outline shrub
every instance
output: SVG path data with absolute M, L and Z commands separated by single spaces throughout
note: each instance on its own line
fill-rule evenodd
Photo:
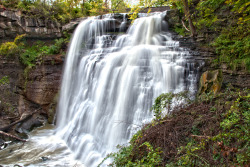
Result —
M 18 46 L 13 42 L 6 42 L 2 44 L 1 43 L 0 49 L 0 53 L 5 56 L 14 56 L 18 51 Z
M 173 93 L 164 93 L 159 96 L 156 98 L 151 110 L 154 112 L 154 115 L 156 119 L 157 120 L 161 119 L 164 114 L 163 113 L 164 109 L 166 112 L 165 114 L 169 114 L 172 109 L 175 108 L 179 107 L 183 107 L 185 104 L 190 102 L 190 100 L 186 91 L 175 94 Z
M 14 42 L 6 42 L 1 44 L 0 47 L 0 51 L 1 55 L 6 56 L 14 56 L 20 53 L 21 47 L 24 45 L 23 42 L 22 42 L 25 36 L 25 34 L 21 35 L 17 35 L 15 39 L 14 38 Z
M 9 84 L 9 77 L 7 76 L 5 76 L 1 78 L 0 81 L 0 87 L 2 85 Z
M 246 70 L 250 71 L 250 57 L 249 59 L 250 51 L 250 40 L 248 26 L 249 28 L 249 23 L 245 23 L 243 24 L 237 25 L 237 27 L 232 27 L 224 29 L 221 34 L 215 41 L 215 42 L 211 45 L 216 47 L 216 52 L 219 56 L 218 58 L 218 62 L 225 63 L 226 63 L 232 68 L 230 69 L 236 70 L 238 66 L 243 66 Z

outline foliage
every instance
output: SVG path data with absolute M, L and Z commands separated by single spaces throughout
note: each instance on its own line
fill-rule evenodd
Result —
M 198 29 L 201 29 L 205 27 L 213 30 L 215 23 L 219 21 L 218 17 L 219 16 L 215 14 L 217 10 L 219 10 L 220 7 L 224 6 L 224 1 L 226 0 L 209 0 L 207 1 L 201 1 L 197 4 L 196 9 L 196 14 L 198 19 L 196 20 L 195 24 Z
M 250 71 L 250 56 L 249 58 L 250 52 L 250 43 L 249 30 L 250 24 L 248 23 L 244 23 L 237 26 L 238 27 L 233 27 L 225 28 L 222 32 L 221 34 L 215 41 L 212 45 L 216 47 L 216 53 L 221 56 L 218 57 L 218 62 L 223 63 L 227 63 L 228 65 L 232 67 L 230 68 L 236 70 L 238 66 L 243 66 L 246 70 Z
M 37 17 L 46 18 L 59 21 L 65 23 L 72 19 L 85 16 L 101 15 L 107 13 L 116 12 L 120 12 L 124 13 L 128 7 L 132 6 L 133 10 L 132 9 L 131 13 L 136 12 L 135 16 L 139 13 L 138 7 L 145 7 L 162 6 L 166 4 L 166 0 L 140 0 L 139 4 L 133 7 L 133 5 L 129 4 L 129 1 L 121 0 L 104 0 L 106 1 L 100 0 L 57 0 L 53 1 L 45 0 L 11 0 L 11 4 L 9 0 L 2 0 L 0 3 L 6 7 L 18 9 L 23 11 L 30 15 L 30 17 Z
M 2 55 L 11 56 L 15 55 L 18 51 L 18 46 L 13 42 L 6 42 L 3 44 L 1 44 L 0 48 L 0 52 Z
M 183 7 L 184 7 L 182 1 L 180 0 L 170 0 L 167 2 L 168 6 L 169 6 L 173 9 L 178 9 L 182 14 L 184 10 Z
M 126 13 L 126 9 L 128 6 L 128 4 L 123 0 L 111 0 L 111 7 L 112 11 L 116 12 L 117 13 Z
M 35 44 L 30 47 L 26 47 L 24 50 L 24 51 L 20 56 L 20 60 L 24 65 L 32 67 L 36 64 L 34 63 L 41 63 L 42 59 L 43 56 L 57 54 L 62 53 L 62 49 L 66 42 L 67 44 L 68 40 L 67 38 L 59 38 L 61 39 L 56 39 L 54 44 L 49 46 L 47 46 L 42 42 L 39 41 Z
M 161 161 L 162 161 L 161 156 L 161 149 L 159 148 L 154 149 L 152 145 L 150 143 L 146 142 L 139 146 L 139 147 L 134 144 L 136 143 L 132 143 L 131 145 L 124 147 L 117 147 L 119 148 L 119 152 L 109 154 L 99 166 L 108 158 L 112 158 L 113 160 L 113 162 L 108 166 L 117 166 L 136 167 L 140 166 L 149 167 L 157 165 L 160 165 Z M 132 160 L 134 159 L 132 158 L 135 153 L 135 147 L 138 147 L 138 149 L 142 149 L 144 150 L 141 156 L 142 156 L 141 159 Z
M 0 53 L 4 56 L 14 56 L 18 54 L 19 52 L 20 54 L 20 50 L 19 46 L 23 46 L 22 40 L 24 39 L 25 35 L 25 34 L 21 35 L 17 35 L 15 39 L 14 38 L 14 42 L 6 42 L 1 44 L 0 47 Z
M 166 0 L 158 0 L 156 1 L 155 1 L 153 6 L 158 7 L 167 5 L 167 4 Z
M 250 151 L 249 140 L 250 142 L 249 134 L 250 102 L 249 89 L 239 90 L 229 86 L 225 91 L 215 95 L 210 95 L 206 98 L 201 98 L 186 106 L 181 108 L 176 108 L 167 116 L 161 119 L 158 124 L 154 124 L 154 121 L 137 132 L 132 138 L 129 145 L 124 147 L 119 147 L 119 152 L 110 154 L 104 161 L 108 158 L 113 158 L 113 162 L 110 166 L 164 166 L 168 167 L 175 166 L 247 166 L 249 163 Z M 168 108 L 168 105 L 173 97 L 172 93 L 160 95 L 156 100 L 154 108 L 160 112 L 163 107 Z
M 170 92 L 171 93 L 164 93 L 159 96 L 156 98 L 151 110 L 154 112 L 154 115 L 156 119 L 157 120 L 161 119 L 163 115 L 163 111 L 166 110 L 166 114 L 170 113 L 171 109 L 173 109 L 173 107 L 180 107 L 180 105 L 186 103 L 190 101 L 188 98 L 187 92 L 183 92 L 175 94 Z M 174 103 L 174 106 L 171 105 Z
M 136 5 L 133 7 L 131 9 L 128 16 L 129 16 L 129 19 L 133 21 L 132 22 L 138 17 L 138 13 L 143 9 L 139 7 L 141 6 L 139 5 L 140 4 Z
M 249 164 L 250 151 L 250 147 L 249 143 L 250 139 L 249 134 L 250 112 L 250 101 L 249 90 L 245 90 L 236 94 L 229 89 L 228 91 L 224 93 L 219 95 L 226 100 L 232 98 L 236 100 L 232 102 L 227 102 L 227 104 L 231 103 L 228 108 L 228 110 L 223 111 L 221 119 L 221 113 L 218 113 L 220 106 L 226 104 L 220 104 L 224 101 L 214 101 L 218 104 L 211 108 L 211 112 L 215 112 L 215 117 L 219 122 L 219 131 L 212 136 L 201 136 L 193 135 L 197 138 L 189 138 L 189 142 L 185 145 L 180 147 L 179 148 L 177 161 L 171 163 L 171 165 L 176 166 L 194 166 L 192 165 L 201 166 L 209 166 L 213 165 L 220 166 L 226 165 L 227 166 L 244 166 Z M 210 130 L 215 131 L 215 128 Z
M 210 46 L 210 47 L 215 49 L 218 56 L 214 61 L 217 65 L 224 64 L 230 69 L 235 70 L 244 70 L 249 72 L 250 70 L 249 46 L 250 44 L 249 32 L 250 24 L 249 22 L 250 18 L 249 14 L 250 10 L 250 2 L 246 0 L 189 0 L 188 6 L 192 12 L 191 15 L 194 25 L 200 37 L 203 37 Z M 183 0 L 169 0 L 168 3 L 171 7 L 179 10 L 181 15 L 183 16 L 184 7 Z M 175 25 L 174 30 L 178 33 L 182 35 L 188 35 L 187 31 L 182 27 Z
M 42 57 L 46 55 L 50 55 L 62 53 L 65 46 L 69 41 L 69 37 L 66 33 L 66 38 L 64 38 L 56 39 L 53 45 L 48 46 L 44 43 L 40 41 L 38 41 L 34 44 L 31 46 L 25 45 L 24 39 L 25 35 L 25 34 L 21 35 L 17 35 L 13 42 L 6 42 L 1 44 L 0 47 L 0 52 L 3 56 L 7 56 L 18 57 L 22 64 L 26 66 L 32 67 L 34 66 L 36 62 L 41 64 L 42 58 Z
M 3 76 L 0 80 L 0 87 L 2 85 L 9 84 L 9 77 L 7 76 Z
M 94 16 L 103 14 L 108 13 L 108 9 L 107 8 L 104 4 L 102 0 L 98 0 L 96 1 L 91 1 L 90 4 L 90 8 L 89 12 L 91 16 Z
M 23 41 L 24 42 L 26 34 L 20 34 L 22 35 L 17 35 L 15 39 L 14 38 L 14 42 L 16 45 L 23 46 L 24 45 Z
M 31 66 L 31 67 L 35 65 L 34 63 L 38 57 L 40 57 L 41 54 L 39 53 L 40 49 L 40 46 L 38 45 L 34 45 L 29 48 L 25 49 L 24 53 L 23 53 L 20 55 L 20 59 L 21 63 L 22 63 L 27 66 Z M 42 49 L 43 51 L 43 48 Z
M 140 0 L 138 4 L 131 7 L 131 9 L 129 13 L 129 19 L 133 21 L 138 17 L 138 13 L 142 10 L 146 8 L 148 8 L 148 13 L 150 13 L 151 9 L 149 8 L 153 7 L 157 7 L 162 6 L 167 4 L 167 2 L 163 0 Z
M 96 15 L 100 15 L 108 12 L 107 7 L 102 0 L 57 0 L 53 1 L 43 0 L 11 0 L 2 0 L 1 2 L 0 0 L 0 5 L 4 5 L 5 7 L 10 8 L 18 9 L 24 12 L 30 16 L 31 17 L 36 17 L 44 19 L 44 18 L 59 21 L 63 23 L 69 22 L 70 19 L 73 19 L 85 16 Z
M 198 143 L 195 140 L 191 139 L 191 140 L 186 146 L 182 146 L 178 149 L 178 153 L 180 156 L 177 162 L 175 163 L 179 166 L 191 166 L 195 164 L 195 165 L 200 166 L 209 166 L 208 162 L 203 158 L 196 153 L 198 151 L 202 149 L 205 149 L 205 143 L 206 142 L 202 141 Z

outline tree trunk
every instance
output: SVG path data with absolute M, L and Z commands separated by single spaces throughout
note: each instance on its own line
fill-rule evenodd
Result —
M 82 0 L 82 15 L 84 11 L 84 8 L 85 0 Z
M 197 35 L 196 32 L 196 30 L 193 24 L 190 13 L 188 4 L 188 0 L 182 0 L 184 6 L 184 10 L 185 16 L 188 20 L 191 33 L 191 36 L 194 37 Z
M 6 133 L 2 131 L 0 131 L 0 135 L 3 135 L 17 140 L 24 142 L 25 142 L 27 141 L 16 136 Z

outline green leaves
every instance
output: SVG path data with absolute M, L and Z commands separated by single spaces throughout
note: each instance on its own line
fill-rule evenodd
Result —
M 18 55 L 21 51 L 21 47 L 24 45 L 23 42 L 22 42 L 25 36 L 25 34 L 21 35 L 17 35 L 15 39 L 14 38 L 14 42 L 6 42 L 1 44 L 0 47 L 0 54 L 4 56 L 11 56 L 13 57 Z
M 190 138 L 189 142 L 184 146 L 180 146 L 178 153 L 179 157 L 174 166 L 177 164 L 181 166 L 191 166 L 195 165 L 200 166 L 209 166 L 208 159 L 211 164 L 211 160 L 208 155 L 211 155 L 216 166 L 226 165 L 225 162 L 231 166 L 243 166 L 249 164 L 250 148 L 249 142 L 250 140 L 249 128 L 250 118 L 250 102 L 249 89 L 239 92 L 231 92 L 221 93 L 220 98 L 216 97 L 216 99 L 221 99 L 225 98 L 234 99 L 231 103 L 231 106 L 221 114 L 216 116 L 218 121 L 220 121 L 220 125 L 221 129 L 217 131 L 216 135 L 204 138 L 200 138 L 199 136 L 195 135 L 195 131 L 191 130 L 193 135 L 199 138 L 194 139 Z M 219 106 L 215 105 L 213 106 L 219 108 L 216 110 L 220 110 Z M 224 103 L 219 101 L 215 103 Z M 211 152 L 207 154 L 205 152 Z
M 232 68 L 230 69 L 236 70 L 237 67 L 242 66 L 245 70 L 250 71 L 250 56 L 249 58 L 250 52 L 250 42 L 249 29 L 250 25 L 249 23 L 245 23 L 243 24 L 237 25 L 237 27 L 232 27 L 226 28 L 222 31 L 221 35 L 215 40 L 215 42 L 211 45 L 216 47 L 216 52 L 219 56 L 218 58 L 218 62 L 223 63 L 227 63 Z
M 151 109 L 154 113 L 156 120 L 160 120 L 164 114 L 163 113 L 164 109 L 165 110 L 165 114 L 170 112 L 173 107 L 181 107 L 181 105 L 185 105 L 185 104 L 190 102 L 190 98 L 189 100 L 188 95 L 186 91 L 175 94 L 170 92 L 171 93 L 164 93 L 159 96 L 156 98 L 154 103 Z M 175 103 L 174 106 L 172 106 L 173 102 Z
M 111 158 L 113 159 L 113 162 L 108 166 L 113 166 L 136 167 L 140 167 L 142 166 L 147 167 L 158 166 L 160 165 L 162 161 L 161 154 L 162 153 L 160 148 L 158 148 L 154 149 L 152 145 L 148 142 L 146 142 L 139 146 L 138 146 L 134 144 L 128 145 L 130 146 L 121 147 L 120 145 L 119 150 L 117 153 L 112 153 L 107 156 L 102 162 L 102 163 L 97 166 L 100 166 L 106 159 Z M 133 159 L 133 156 L 136 155 L 135 149 L 137 148 L 142 149 L 145 151 L 140 159 Z
M 39 42 L 39 41 L 35 44 L 30 47 L 26 47 L 24 50 L 24 51 L 20 56 L 20 60 L 24 65 L 32 67 L 36 65 L 34 64 L 40 61 L 41 64 L 42 58 L 44 56 L 56 54 L 58 54 L 62 52 L 62 48 L 65 44 L 67 41 L 67 39 L 59 38 L 61 39 L 56 39 L 54 44 L 49 46 L 46 46 L 43 42 Z
M 9 77 L 7 76 L 3 76 L 0 80 L 0 87 L 2 85 L 9 84 Z

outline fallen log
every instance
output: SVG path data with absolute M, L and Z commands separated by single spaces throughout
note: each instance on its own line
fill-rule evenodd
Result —
M 19 123 L 25 122 L 26 121 L 32 117 L 35 113 L 37 113 L 38 110 L 37 110 L 34 112 L 29 114 L 23 118 L 21 118 L 21 119 L 10 124 L 4 127 L 0 128 L 0 131 L 7 132 L 11 129 L 10 128 Z
M 25 142 L 27 141 L 16 136 L 6 133 L 2 131 L 0 131 L 0 134 L 14 139 L 24 142 Z

